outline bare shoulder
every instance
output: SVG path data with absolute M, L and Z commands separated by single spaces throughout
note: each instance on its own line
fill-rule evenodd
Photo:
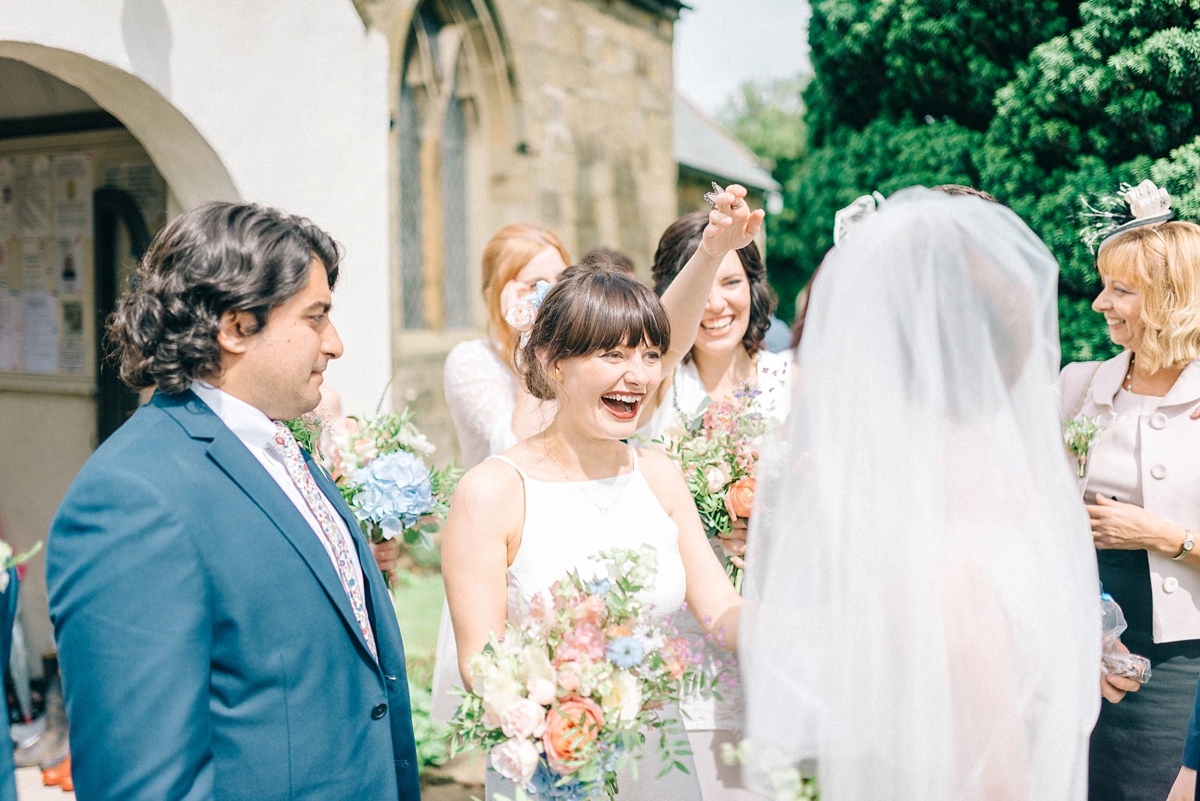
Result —
M 647 482 L 664 507 L 670 509 L 670 499 L 680 497 L 680 493 L 687 494 L 687 488 L 681 471 L 667 455 L 657 449 L 649 448 L 638 448 L 639 466 Z
M 509 464 L 498 459 L 486 459 L 466 472 L 459 481 L 454 494 L 454 501 L 483 508 L 493 508 L 503 505 L 504 501 L 523 496 L 523 482 L 519 473 Z

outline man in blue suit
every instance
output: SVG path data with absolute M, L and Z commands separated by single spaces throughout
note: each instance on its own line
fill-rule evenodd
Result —
M 153 398 L 95 452 L 75 480 L 54 519 L 48 543 L 47 576 L 68 717 L 77 798 L 133 800 L 418 799 L 420 794 L 402 641 L 386 585 L 357 524 L 328 475 L 310 460 L 280 423 L 316 408 L 323 370 L 343 349 L 328 312 L 341 258 L 334 240 L 307 220 L 250 204 L 209 204 L 178 217 L 157 237 L 108 327 L 123 379 L 134 388 L 157 387 Z

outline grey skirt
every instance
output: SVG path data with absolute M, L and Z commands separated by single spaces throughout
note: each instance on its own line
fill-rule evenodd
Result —
M 1151 678 L 1137 693 L 1130 693 L 1117 705 L 1102 700 L 1101 712 L 1091 737 L 1089 760 L 1089 801 L 1165 801 L 1181 766 L 1181 758 L 1189 719 L 1194 705 L 1200 669 L 1200 657 L 1177 655 L 1153 664 Z

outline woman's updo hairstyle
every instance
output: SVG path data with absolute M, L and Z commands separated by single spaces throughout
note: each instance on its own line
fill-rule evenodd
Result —
M 696 212 L 682 216 L 669 226 L 660 239 L 651 270 L 655 292 L 661 297 L 688 261 L 697 251 L 709 220 L 708 213 Z M 742 342 L 748 354 L 753 357 L 762 347 L 776 304 L 776 297 L 768 283 L 765 264 L 755 242 L 736 251 L 749 281 L 751 301 L 748 326 Z
M 1104 241 L 1097 254 L 1097 267 L 1100 274 L 1131 285 L 1143 294 L 1141 321 L 1145 327 L 1141 346 L 1138 351 L 1138 363 L 1153 371 L 1187 363 L 1200 357 L 1200 226 L 1187 221 L 1172 221 L 1130 229 Z
M 539 400 L 552 400 L 558 396 L 557 385 L 546 372 L 560 361 L 622 346 L 635 347 L 644 342 L 663 351 L 668 350 L 670 339 L 670 322 L 659 298 L 645 285 L 633 277 L 616 269 L 574 266 L 564 272 L 542 302 L 527 341 L 521 349 L 517 368 L 527 390 Z

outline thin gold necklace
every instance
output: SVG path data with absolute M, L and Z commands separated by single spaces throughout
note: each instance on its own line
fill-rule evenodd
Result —
M 622 496 L 628 484 L 633 471 L 623 475 L 626 480 L 622 482 L 614 499 L 606 507 L 598 503 L 583 486 L 592 480 L 574 481 L 567 470 L 551 452 L 543 437 L 543 448 L 546 455 L 562 472 L 566 480 L 574 485 L 587 500 L 599 511 L 602 516 L 606 516 L 609 509 L 613 508 Z M 622 478 L 621 473 L 613 478 Z

